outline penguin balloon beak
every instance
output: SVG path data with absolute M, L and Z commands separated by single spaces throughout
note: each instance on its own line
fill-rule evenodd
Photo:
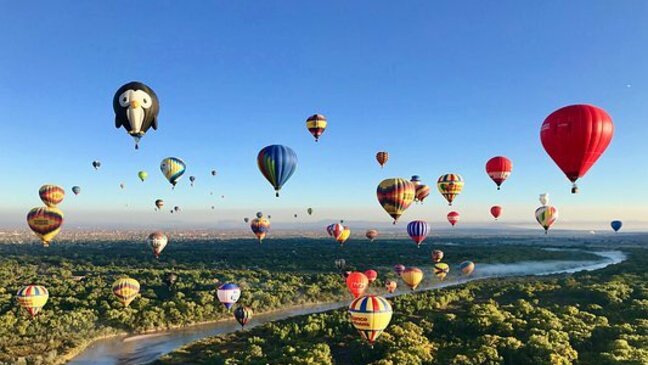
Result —
M 130 103 L 130 107 L 133 108 L 138 108 L 139 106 L 139 102 L 136 100 L 132 100 Z

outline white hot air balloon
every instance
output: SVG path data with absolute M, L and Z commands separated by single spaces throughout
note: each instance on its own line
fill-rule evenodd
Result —
M 547 193 L 543 193 L 539 195 L 539 200 L 542 205 L 543 206 L 547 206 L 549 203 L 549 194 Z

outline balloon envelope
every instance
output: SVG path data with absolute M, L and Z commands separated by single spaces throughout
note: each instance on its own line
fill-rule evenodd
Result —
M 239 306 L 235 309 L 234 314 L 234 316 L 237 321 L 243 327 L 250 321 L 253 315 L 253 310 L 250 308 L 246 306 Z
M 411 290 L 415 290 L 423 279 L 423 271 L 416 267 L 411 267 L 405 269 L 400 275 L 402 279 L 411 289 Z
M 558 212 L 556 208 L 552 206 L 543 206 L 536 209 L 535 214 L 536 219 L 539 224 L 545 229 L 545 235 L 548 230 L 554 223 L 558 217 Z
M 612 228 L 615 232 L 619 231 L 622 227 L 623 223 L 622 222 L 618 220 L 615 220 L 611 222 L 611 226 Z
M 383 208 L 394 220 L 394 224 L 411 204 L 413 202 L 415 195 L 415 188 L 414 184 L 407 180 L 402 178 L 390 178 L 382 181 L 377 188 L 377 197 L 379 202 Z
M 439 177 L 437 183 L 437 187 L 439 191 L 442 195 L 448 202 L 451 207 L 453 200 L 461 193 L 463 188 L 464 184 L 463 178 L 457 174 L 446 174 Z
M 49 297 L 49 293 L 47 289 L 43 286 L 37 285 L 30 285 L 22 287 L 18 291 L 16 297 L 19 304 L 33 317 L 37 315 L 47 302 Z
M 228 310 L 240 299 L 241 291 L 238 285 L 231 283 L 227 283 L 220 286 L 217 291 L 217 296 L 219 300 Z
M 50 243 L 60 231 L 63 223 L 63 212 L 57 208 L 41 207 L 31 209 L 27 216 L 27 222 L 30 228 L 41 240 L 44 246 L 48 247 Z
M 499 191 L 501 185 L 510 175 L 512 171 L 512 162 L 507 158 L 503 156 L 497 156 L 490 159 L 486 164 L 486 171 L 489 176 L 496 184 Z
M 493 217 L 494 217 L 496 221 L 500 216 L 502 212 L 502 207 L 498 205 L 495 205 L 490 208 L 490 212 Z
M 377 278 L 378 277 L 378 273 L 374 270 L 371 269 L 367 270 L 364 273 L 368 280 L 370 284 L 374 282 Z
M 471 275 L 473 272 L 475 268 L 475 264 L 471 261 L 465 261 L 461 263 L 459 267 L 463 274 L 467 276 Z
M 139 141 L 151 126 L 156 131 L 158 123 L 157 119 L 159 111 L 159 101 L 155 92 L 148 86 L 140 82 L 129 82 L 118 89 L 113 98 L 113 108 L 115 115 L 115 128 L 123 127 L 135 140 L 137 150 Z
M 184 161 L 178 158 L 174 157 L 169 157 L 162 160 L 160 164 L 160 169 L 163 174 L 168 181 L 174 186 L 175 186 L 186 170 L 186 165 Z
M 373 229 L 372 230 L 368 230 L 365 235 L 372 243 L 378 235 L 379 234 L 377 230 Z
M 140 285 L 138 281 L 134 279 L 130 278 L 122 278 L 116 280 L 113 284 L 112 289 L 113 293 L 122 304 L 126 307 L 136 298 L 139 293 L 140 289 Z
M 444 252 L 440 250 L 433 250 L 431 254 L 432 260 L 432 261 L 436 263 L 440 262 L 443 258 L 444 256 Z
M 59 186 L 47 184 L 40 187 L 39 191 L 39 195 L 44 204 L 50 208 L 54 208 L 64 200 L 65 192 L 63 188 Z
M 262 149 L 257 156 L 257 164 L 259 169 L 263 175 L 274 188 L 278 198 L 279 192 L 282 187 L 289 179 L 292 176 L 296 169 L 298 161 L 296 153 L 289 147 L 281 145 L 270 145 Z
M 390 323 L 392 315 L 392 308 L 390 304 L 385 298 L 374 295 L 368 295 L 357 298 L 350 303 L 349 308 L 349 313 L 354 327 L 358 330 L 362 337 L 366 339 L 369 343 L 373 344 Z
M 439 280 L 443 281 L 449 272 L 450 268 L 447 264 L 443 263 L 436 263 L 434 266 L 434 273 L 437 278 L 439 278 Z
M 164 233 L 160 232 L 152 232 L 148 237 L 148 241 L 153 253 L 156 258 L 159 258 L 160 254 L 166 246 L 168 242 L 168 237 Z
M 420 220 L 416 220 L 408 223 L 407 227 L 407 231 L 411 239 L 416 243 L 419 248 L 421 244 L 427 236 L 429 230 L 429 226 L 427 222 Z
M 71 190 L 72 190 L 72 191 L 75 195 L 79 195 L 80 191 L 81 193 L 81 188 L 78 186 L 73 186 Z
M 306 126 L 309 131 L 313 136 L 317 142 L 321 136 L 324 132 L 327 126 L 327 120 L 325 116 L 321 114 L 314 114 L 307 118 L 306 122 Z
M 349 291 L 356 298 L 363 294 L 366 290 L 369 284 L 369 280 L 365 274 L 361 272 L 353 272 L 347 276 L 346 280 L 346 284 Z
M 382 169 L 387 162 L 389 158 L 389 156 L 388 152 L 384 151 L 383 151 L 376 153 L 376 159 L 381 167 Z
M 460 215 L 459 213 L 455 211 L 452 211 L 447 214 L 447 219 L 452 226 L 456 226 L 455 225 L 460 219 Z

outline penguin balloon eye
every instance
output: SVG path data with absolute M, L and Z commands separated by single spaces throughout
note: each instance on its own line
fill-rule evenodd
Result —
M 121 107 L 128 107 L 130 103 L 130 94 L 132 91 L 133 90 L 128 90 L 124 92 L 119 96 L 119 102 Z
M 133 97 L 134 99 L 139 101 L 141 105 L 142 108 L 147 109 L 151 107 L 152 103 L 152 99 L 149 94 L 142 90 L 138 90 L 133 93 Z

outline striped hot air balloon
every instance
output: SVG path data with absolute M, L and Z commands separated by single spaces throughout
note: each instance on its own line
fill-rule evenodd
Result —
M 389 158 L 389 156 L 388 152 L 383 151 L 376 153 L 376 158 L 382 169 L 387 162 Z
M 279 197 L 279 192 L 282 187 L 289 179 L 292 176 L 296 169 L 298 161 L 296 153 L 289 147 L 281 145 L 270 145 L 262 149 L 257 156 L 257 161 L 258 167 L 262 174 L 270 183 L 274 187 L 277 197 Z
M 424 275 L 422 270 L 416 267 L 409 267 L 404 270 L 400 275 L 403 281 L 410 287 L 412 291 L 416 289 L 422 280 Z
M 270 229 L 270 223 L 266 218 L 260 217 L 262 218 L 257 218 L 253 219 L 250 225 L 251 229 L 258 239 L 259 243 L 262 243 L 262 241 L 266 236 Z
M 349 313 L 351 318 L 351 322 L 361 335 L 364 338 L 372 345 L 390 323 L 393 311 L 389 302 L 384 297 L 373 295 L 367 295 L 356 298 L 349 306 Z
M 163 174 L 168 181 L 175 187 L 177 183 L 185 172 L 186 170 L 186 165 L 184 161 L 178 158 L 174 157 L 170 157 L 163 159 L 160 165 L 160 169 Z
M 472 274 L 475 268 L 475 264 L 471 261 L 465 261 L 461 263 L 459 267 L 462 272 L 465 276 L 468 276 Z
M 434 273 L 437 278 L 439 278 L 439 280 L 443 281 L 449 272 L 450 268 L 447 264 L 443 263 L 436 263 L 434 266 Z
M 437 186 L 439 191 L 442 195 L 448 202 L 451 207 L 452 203 L 456 197 L 460 194 L 463 188 L 464 184 L 463 178 L 459 174 L 444 174 L 439 178 L 437 182 Z
M 421 244 L 427 236 L 429 230 L 429 226 L 427 222 L 420 220 L 416 220 L 408 223 L 407 227 L 407 231 L 412 240 L 416 243 L 419 248 Z
M 63 223 L 63 212 L 57 208 L 41 207 L 31 209 L 27 216 L 27 222 L 30 228 L 41 240 L 44 246 L 48 247 L 51 242 L 60 231 Z
M 512 171 L 512 162 L 507 158 L 503 156 L 496 156 L 487 161 L 486 166 L 486 171 L 490 178 L 495 182 L 497 186 L 497 190 L 500 190 L 501 185 L 510 175 Z
M 228 310 L 240 299 L 241 291 L 238 285 L 231 283 L 227 283 L 220 286 L 217 291 L 217 295 L 218 299 Z
M 413 202 L 415 195 L 415 188 L 414 184 L 407 180 L 402 178 L 390 178 L 382 181 L 377 188 L 377 197 L 379 202 L 383 208 L 394 220 L 394 225 L 399 218 L 411 204 Z
M 306 126 L 309 131 L 314 137 L 317 143 L 319 139 L 324 132 L 327 126 L 327 120 L 325 116 L 321 114 L 314 114 L 307 118 L 306 122 Z
M 29 285 L 23 287 L 18 290 L 16 297 L 19 304 L 30 314 L 32 318 L 37 315 L 47 302 L 49 297 L 49 293 L 47 289 L 43 286 L 37 285 Z
M 130 278 L 120 278 L 113 283 L 112 288 L 113 293 L 117 298 L 123 305 L 124 307 L 128 307 L 131 302 L 138 296 L 140 289 L 140 285 L 138 281 L 134 279 Z
M 56 208 L 56 206 L 62 202 L 65 196 L 65 192 L 63 188 L 59 186 L 48 184 L 41 186 L 39 190 L 39 194 L 40 198 L 46 206 L 52 208 Z
M 558 212 L 556 208 L 552 206 L 546 205 L 548 206 L 542 206 L 536 209 L 535 214 L 536 219 L 539 224 L 545 229 L 545 233 L 546 235 L 550 227 L 554 224 L 558 217 Z
M 235 319 L 237 320 L 242 327 L 242 328 L 250 321 L 253 316 L 253 310 L 249 307 L 241 305 L 235 309 L 234 314 Z
M 429 195 L 431 191 L 431 189 L 428 185 L 422 184 L 420 184 L 416 186 L 415 195 L 415 200 L 422 203 Z

